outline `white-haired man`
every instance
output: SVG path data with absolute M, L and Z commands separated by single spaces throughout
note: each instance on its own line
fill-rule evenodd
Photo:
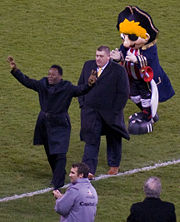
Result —
M 131 208 L 129 217 L 127 218 L 127 222 L 176 222 L 176 217 L 174 204 L 173 204 L 169 202 L 162 201 L 160 198 L 161 188 L 162 190 L 160 178 L 156 177 L 150 177 L 145 181 L 144 186 L 144 190 L 146 197 L 143 202 L 139 202 L 132 205 Z

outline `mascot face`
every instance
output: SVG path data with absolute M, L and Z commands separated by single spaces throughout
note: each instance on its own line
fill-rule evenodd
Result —
M 139 22 L 135 22 L 134 20 L 130 21 L 127 19 L 126 19 L 121 23 L 119 25 L 119 29 L 123 43 L 124 47 L 129 48 L 139 49 L 140 48 L 145 45 L 148 41 L 150 37 L 145 28 L 141 27 L 139 24 Z
M 149 35 L 147 33 L 147 37 L 146 39 L 139 37 L 135 35 L 130 35 L 122 33 L 121 34 L 121 39 L 122 37 L 124 47 L 129 48 L 138 49 L 140 48 L 147 43 L 149 39 Z
M 154 25 L 151 16 L 146 12 L 142 10 L 136 6 L 132 6 L 128 5 L 130 6 L 125 7 L 125 9 L 119 13 L 118 17 L 117 24 L 116 26 L 123 40 L 123 43 L 124 47 L 138 49 L 142 47 L 145 48 L 150 44 L 153 45 L 156 40 L 158 34 L 158 30 Z

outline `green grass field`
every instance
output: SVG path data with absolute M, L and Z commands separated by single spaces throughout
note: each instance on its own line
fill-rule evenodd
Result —
M 100 45 L 107 45 L 112 49 L 120 46 L 120 38 L 116 28 L 116 22 L 118 14 L 127 5 L 137 5 L 152 16 L 154 23 L 160 31 L 157 45 L 161 65 L 168 75 L 177 94 L 172 99 L 159 105 L 158 112 L 160 116 L 159 122 L 155 126 L 152 134 L 140 136 L 131 136 L 130 142 L 123 140 L 123 153 L 121 165 L 121 172 L 150 165 L 160 162 L 180 159 L 180 123 L 179 119 L 180 101 L 180 48 L 179 44 L 180 22 L 180 0 L 148 0 L 124 1 L 118 0 L 80 1 L 72 0 L 1 0 L 0 5 L 0 69 L 0 148 L 1 152 L 0 167 L 0 198 L 48 188 L 51 177 L 51 172 L 42 146 L 36 147 L 32 146 L 33 132 L 39 108 L 38 97 L 36 93 L 21 86 L 9 73 L 10 69 L 6 61 L 8 55 L 14 56 L 16 63 L 21 70 L 32 78 L 39 79 L 46 75 L 49 67 L 53 64 L 60 64 L 64 70 L 64 79 L 70 80 L 73 84 L 77 83 L 83 65 L 86 60 L 95 59 L 95 50 Z M 163 188 L 162 199 L 174 203 L 176 208 L 177 221 L 180 221 L 180 164 L 177 164 L 127 176 L 117 177 L 93 182 L 99 196 L 99 201 L 96 222 L 125 222 L 128 215 L 130 207 L 133 202 L 141 201 L 144 197 L 142 187 L 144 180 L 153 175 L 161 177 Z M 51 192 L 41 195 L 0 203 L 0 222 L 40 222 L 55 222 L 59 220 L 59 215 L 54 212 L 54 199 Z M 72 128 L 70 145 L 68 154 L 67 167 L 67 173 L 72 163 L 81 161 L 84 143 L 79 140 L 80 118 L 80 112 L 77 99 L 73 99 L 69 112 L 71 118 Z M 104 137 L 102 138 L 97 175 L 106 173 L 108 169 L 106 162 L 106 150 Z M 126 123 L 128 120 L 128 116 L 138 110 L 129 100 L 125 110 Z M 66 182 L 70 181 L 67 176 Z

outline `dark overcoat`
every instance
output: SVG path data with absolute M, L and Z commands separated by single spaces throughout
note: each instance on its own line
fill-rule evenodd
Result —
M 110 61 L 101 74 L 91 91 L 87 94 L 79 97 L 79 102 L 81 109 L 81 129 L 80 136 L 81 134 L 81 139 L 87 143 L 96 143 L 97 139 L 96 136 L 96 132 L 94 131 L 94 127 L 98 113 L 101 117 L 108 127 L 107 130 L 111 132 L 112 134 L 116 134 L 127 139 L 129 139 L 124 120 L 123 110 L 125 106 L 128 99 L 129 93 L 129 87 L 128 78 L 125 69 L 117 63 Z M 96 60 L 90 60 L 85 63 L 79 80 L 78 85 L 82 84 L 87 83 L 89 77 L 92 70 L 97 70 Z M 104 135 L 108 131 L 104 130 Z
M 131 208 L 131 212 L 128 218 L 127 217 L 127 222 L 176 222 L 176 220 L 175 209 L 174 204 L 167 202 L 160 200 L 162 199 L 156 198 L 144 198 L 146 199 L 142 202 L 137 203 L 133 204 Z
M 72 97 L 76 97 L 83 94 L 88 92 L 90 88 L 87 84 L 79 86 L 75 86 L 70 83 L 72 82 L 61 80 L 57 85 L 49 85 L 47 78 L 46 76 L 40 80 L 31 79 L 25 75 L 19 70 L 13 71 L 12 69 L 11 74 L 22 84 L 27 87 L 37 92 L 39 96 L 39 101 L 41 110 L 38 116 L 35 129 L 34 136 L 34 145 L 39 145 L 48 143 L 49 149 L 50 154 L 63 153 L 67 153 L 68 149 L 70 137 L 71 126 L 68 111 L 72 98 Z

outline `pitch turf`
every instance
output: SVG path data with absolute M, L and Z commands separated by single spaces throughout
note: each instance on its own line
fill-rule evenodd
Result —
M 180 57 L 179 36 L 180 28 L 179 24 L 180 4 L 178 0 L 161 0 L 157 1 L 153 0 L 148 1 L 142 0 L 131 1 L 105 0 L 93 1 L 81 0 L 77 1 L 69 0 L 65 1 L 59 0 L 10 0 L 1 0 L 0 5 L 0 56 L 1 60 L 0 83 L 0 147 L 1 151 L 0 168 L 0 198 L 42 189 L 47 187 L 51 178 L 51 172 L 42 147 L 33 147 L 32 142 L 34 127 L 39 109 L 38 98 L 36 94 L 20 85 L 9 73 L 9 67 L 6 61 L 8 55 L 13 55 L 20 69 L 33 78 L 39 79 L 47 74 L 48 67 L 53 64 L 61 64 L 64 70 L 64 78 L 76 84 L 80 74 L 84 61 L 94 58 L 96 49 L 100 44 L 108 45 L 112 49 L 119 47 L 120 43 L 119 35 L 116 29 L 117 14 L 127 5 L 136 5 L 148 12 L 152 16 L 154 23 L 160 31 L 157 45 L 161 65 L 167 73 L 177 94 L 172 99 L 159 105 L 158 111 L 160 118 L 159 122 L 155 125 L 153 133 L 141 136 L 132 136 L 129 142 L 123 140 L 123 153 L 121 165 L 121 172 L 157 163 L 180 158 L 180 123 L 179 118 L 180 102 L 179 98 L 180 90 L 180 79 L 179 75 L 180 63 Z M 99 201 L 96 222 L 117 221 L 125 222 L 129 212 L 129 208 L 132 203 L 143 199 L 142 184 L 147 177 L 152 175 L 159 176 L 162 180 L 163 186 L 162 199 L 173 202 L 176 207 L 177 221 L 180 220 L 180 181 L 179 177 L 180 165 L 176 165 L 138 174 L 93 182 L 99 196 Z M 54 211 L 54 199 L 51 193 L 7 202 L 0 203 L 0 222 L 12 222 L 16 221 L 23 222 L 53 222 L 58 221 L 59 217 Z M 67 165 L 68 172 L 72 162 L 80 161 L 83 151 L 83 143 L 79 141 L 79 132 L 80 126 L 79 109 L 77 99 L 73 99 L 69 112 L 71 117 L 72 129 Z M 102 137 L 97 175 L 107 172 L 105 141 Z M 129 101 L 125 109 L 126 123 L 129 115 L 137 111 L 136 107 Z

